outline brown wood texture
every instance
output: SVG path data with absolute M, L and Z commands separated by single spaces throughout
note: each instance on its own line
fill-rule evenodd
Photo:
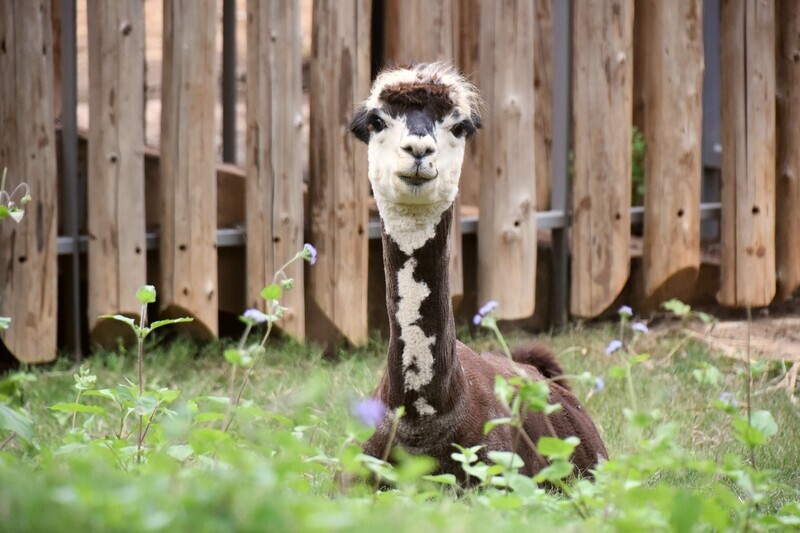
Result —
M 353 344 L 361 344 L 367 341 L 368 220 L 369 184 L 367 176 L 366 147 L 349 132 L 349 124 L 355 104 L 368 95 L 370 76 L 370 50 L 371 2 L 367 0 L 315 0 L 313 7 L 314 23 L 310 69 L 310 176 L 309 191 L 310 221 L 310 241 L 319 252 L 317 263 L 308 270 L 307 314 L 309 323 L 315 322 L 315 329 L 306 331 L 309 336 L 325 342 L 335 342 L 343 338 Z
M 5 187 L 11 193 L 20 182 L 27 182 L 33 199 L 25 208 L 25 216 L 19 224 L 7 218 L 0 225 L 0 316 L 12 317 L 11 327 L 0 335 L 0 340 L 12 355 L 22 362 L 37 363 L 52 361 L 56 356 L 57 282 L 56 237 L 57 220 L 55 131 L 54 126 L 51 4 L 49 0 L 1 0 L 0 5 L 0 117 L 0 177 L 5 166 L 8 172 Z
M 389 63 L 404 64 L 437 61 L 455 62 L 454 26 L 456 3 L 450 0 L 388 0 L 385 12 L 385 47 L 386 59 Z M 460 218 L 456 216 L 453 220 L 450 243 L 450 282 L 452 298 L 457 301 L 463 297 L 464 288 L 462 238 Z M 460 212 L 461 199 L 456 199 L 456 213 Z M 468 171 L 466 179 L 471 178 Z M 462 175 L 462 183 L 466 176 Z
M 296 0 L 248 0 L 247 124 L 247 306 L 265 310 L 266 303 L 260 295 L 261 289 L 272 283 L 276 271 L 303 247 L 303 179 L 302 154 L 298 147 L 302 145 L 302 64 L 300 16 L 300 2 Z M 286 274 L 295 280 L 295 288 L 284 293 L 281 304 L 289 308 L 277 326 L 300 341 L 305 335 L 304 263 L 300 261 L 289 268 Z
M 777 296 L 782 299 L 789 297 L 800 287 L 800 3 L 796 0 L 777 0 L 777 106 L 777 173 L 776 240 Z
M 771 303 L 776 291 L 775 246 L 775 35 L 774 2 L 767 0 L 723 0 L 721 7 L 722 93 L 722 153 L 721 286 L 718 298 L 721 304 L 733 306 L 763 306 Z
M 551 202 L 552 121 L 553 72 L 553 22 L 552 18 L 553 0 L 535 0 L 534 57 L 534 85 L 535 155 L 536 172 L 535 176 L 537 192 L 536 201 L 537 211 L 545 211 L 549 209 Z
M 676 0 L 665 2 L 654 0 L 636 1 L 636 21 L 643 21 L 647 30 L 641 34 L 640 50 L 644 53 L 636 58 L 636 67 L 644 72 L 637 80 L 642 80 L 643 109 L 647 149 L 645 167 L 646 178 L 643 265 L 644 298 L 655 303 L 674 297 L 683 298 L 690 296 L 700 268 L 700 188 L 702 176 L 701 144 L 702 132 L 702 95 L 704 64 L 702 22 L 702 3 L 695 0 Z
M 144 184 L 144 23 L 143 3 L 139 0 L 121 0 L 110 2 L 103 0 L 89 0 L 87 6 L 89 65 L 89 113 L 87 205 L 89 244 L 88 249 L 88 323 L 92 342 L 113 347 L 120 330 L 116 321 L 98 319 L 98 315 L 118 313 L 133 317 L 139 317 L 141 305 L 135 297 L 136 292 L 146 281 L 145 205 Z
M 214 115 L 217 81 L 215 68 L 216 4 L 214 0 L 176 0 L 164 3 L 164 40 L 162 73 L 161 166 L 161 283 L 159 301 L 163 313 L 168 316 L 190 316 L 195 319 L 187 329 L 200 338 L 211 338 L 218 333 L 218 294 L 217 285 L 216 214 L 217 204 L 214 137 Z
M 632 54 L 633 0 L 600 0 L 591 2 L 575 2 L 573 17 L 573 83 L 574 161 L 571 284 L 571 313 L 579 317 L 595 317 L 610 306 L 622 290 L 629 275 L 630 212 L 631 190 L 631 142 L 633 59 Z
M 480 302 L 495 300 L 499 303 L 498 318 L 517 319 L 533 315 L 535 304 L 536 259 L 537 245 L 535 161 L 534 152 L 534 62 L 533 58 L 535 9 L 533 0 L 504 0 L 482 3 L 480 43 L 481 71 L 480 75 L 482 95 L 492 114 L 486 122 L 479 141 L 482 145 L 482 175 L 478 240 L 478 296 Z

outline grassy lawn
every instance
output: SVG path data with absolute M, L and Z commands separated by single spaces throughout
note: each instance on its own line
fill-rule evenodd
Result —
M 243 395 L 246 409 L 235 416 L 229 433 L 220 432 L 232 367 L 223 358 L 224 342 L 200 347 L 183 340 L 151 346 L 145 359 L 144 374 L 148 389 L 178 389 L 181 395 L 152 427 L 146 444 L 154 451 L 144 465 L 128 460 L 136 432 L 135 415 L 124 422 L 131 435 L 125 443 L 114 437 L 121 419 L 105 398 L 84 396 L 80 403 L 106 407 L 107 415 L 79 412 L 72 431 L 72 412 L 51 411 L 52 404 L 75 402 L 74 369 L 66 359 L 47 369 L 35 368 L 11 400 L 24 407 L 35 424 L 34 447 L 16 439 L 0 453 L 0 530 L 228 530 L 424 530 L 473 531 L 537 526 L 546 530 L 640 530 L 643 526 L 684 531 L 684 525 L 700 524 L 699 530 L 784 528 L 792 521 L 756 520 L 756 515 L 792 511 L 800 487 L 800 408 L 790 402 L 785 390 L 768 390 L 781 368 L 774 364 L 754 380 L 753 408 L 770 411 L 778 425 L 777 434 L 755 449 L 753 479 L 766 478 L 766 490 L 748 489 L 748 483 L 705 466 L 687 467 L 693 460 L 722 464 L 749 461 L 750 451 L 735 439 L 731 415 L 713 407 L 723 392 L 732 393 L 744 415 L 747 391 L 741 363 L 714 356 L 704 345 L 673 333 L 653 332 L 638 339 L 635 351 L 652 357 L 632 367 L 633 401 L 618 368 L 625 359 L 621 351 L 607 357 L 603 350 L 618 331 L 612 326 L 596 326 L 536 338 L 553 346 L 568 374 L 587 372 L 604 380 L 604 390 L 593 393 L 591 380 L 573 380 L 573 387 L 595 419 L 611 455 L 609 480 L 598 484 L 608 493 L 586 498 L 585 509 L 562 495 L 519 489 L 511 494 L 492 488 L 456 494 L 451 487 L 416 480 L 376 495 L 368 484 L 355 484 L 346 493 L 337 489 L 332 471 L 352 458 L 353 441 L 369 434 L 350 414 L 351 404 L 369 395 L 383 368 L 386 345 L 377 339 L 366 348 L 341 352 L 336 360 L 324 359 L 319 348 L 287 342 L 274 342 L 254 369 Z M 101 389 L 136 379 L 136 353 L 98 353 L 87 362 Z M 493 338 L 458 335 L 476 350 L 496 349 Z M 703 506 L 705 495 L 727 493 L 717 499 L 728 519 Z M 649 421 L 638 424 L 623 414 L 633 404 Z M 736 519 L 736 506 L 749 506 L 753 519 Z M 529 335 L 511 334 L 510 344 L 531 340 Z M 408 472 L 425 466 L 409 462 Z

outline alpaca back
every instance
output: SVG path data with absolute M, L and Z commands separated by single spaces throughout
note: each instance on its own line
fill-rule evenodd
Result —
M 563 378 L 559 379 L 564 373 L 553 352 L 545 345 L 538 343 L 530 343 L 517 346 L 512 349 L 512 358 L 515 362 L 532 366 L 536 368 L 545 378 L 559 384 L 562 387 L 567 390 L 571 390 L 567 380 Z

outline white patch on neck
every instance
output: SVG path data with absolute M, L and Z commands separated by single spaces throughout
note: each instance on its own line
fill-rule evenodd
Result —
M 430 405 L 425 398 L 421 397 L 416 400 L 414 405 L 418 413 L 423 416 L 430 416 L 436 414 L 435 408 Z
M 384 226 L 386 232 L 405 254 L 411 255 L 435 235 L 436 228 L 441 219 L 443 213 L 449 208 L 453 200 L 427 205 L 406 206 L 385 201 L 377 194 L 375 197 Z
M 402 358 L 404 373 L 405 390 L 413 390 L 418 391 L 424 386 L 430 383 L 433 377 L 433 359 L 432 346 L 435 342 L 435 336 L 426 336 L 420 327 L 414 323 L 421 318 L 420 308 L 423 302 L 430 294 L 430 288 L 424 283 L 415 281 L 413 275 L 418 262 L 413 258 L 409 258 L 397 274 L 398 292 L 400 298 L 396 317 L 400 327 L 400 339 L 405 343 Z M 417 370 L 409 369 L 413 364 Z

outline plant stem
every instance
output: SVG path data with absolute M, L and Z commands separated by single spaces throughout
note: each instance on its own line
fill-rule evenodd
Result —
M 396 411 L 392 422 L 392 426 L 390 432 L 389 437 L 383 453 L 381 459 L 384 463 L 388 460 L 396 434 L 401 416 L 400 417 Z M 374 477 L 373 490 L 377 490 L 380 480 L 380 478 L 377 473 L 374 473 Z
M 139 399 L 142 397 L 144 388 L 143 371 L 143 361 L 144 337 L 142 333 L 137 333 L 138 349 L 138 377 Z M 143 415 L 139 415 L 137 452 L 137 460 L 141 463 L 141 451 L 143 439 Z M 142 329 L 146 327 L 147 321 L 147 305 L 143 303 L 140 318 L 140 328 Z
M 72 425 L 72 429 L 74 429 L 76 424 L 76 421 L 77 411 L 73 411 Z M 82 390 L 79 390 L 76 398 L 75 403 L 78 404 L 80 400 L 82 392 Z
M 229 392 L 228 396 L 229 400 L 227 407 L 225 417 L 223 423 L 223 432 L 226 432 L 231 422 L 235 388 L 235 382 L 237 371 L 237 365 L 232 365 L 233 367 L 231 373 L 229 384 Z M 245 343 L 252 328 L 252 324 L 247 324 L 244 332 L 238 344 L 238 350 L 241 352 L 244 348 Z
M 627 359 L 625 361 L 625 373 L 628 392 L 634 411 L 638 411 L 634 388 L 632 378 L 631 366 Z
M 0 445 L 0 450 L 3 450 L 17 435 L 17 433 L 12 431 L 12 432 Z
M 494 322 L 487 325 L 493 331 L 505 354 L 509 359 L 513 359 L 512 358 L 511 352 L 503 336 L 500 332 L 498 326 L 497 328 L 496 322 Z
M 747 418 L 749 426 L 752 426 L 752 389 L 753 383 L 751 356 L 751 336 L 752 316 L 749 304 L 746 308 L 747 316 L 747 333 L 746 356 L 747 382 L 746 393 L 747 391 L 746 402 Z M 751 445 L 750 450 L 750 456 L 751 464 L 754 469 L 756 468 L 755 455 L 755 449 Z

